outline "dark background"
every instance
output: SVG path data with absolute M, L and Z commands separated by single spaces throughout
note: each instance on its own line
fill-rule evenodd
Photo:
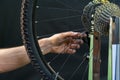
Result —
M 44 37 L 46 37 L 43 35 L 47 35 L 50 36 L 53 34 L 66 31 L 80 31 L 80 32 L 84 31 L 84 28 L 81 23 L 81 17 L 84 6 L 88 4 L 90 0 L 39 0 L 41 1 L 37 3 L 40 7 L 39 11 L 38 9 L 37 12 L 38 17 L 35 19 L 39 21 L 37 25 L 36 24 L 38 35 Z M 1 0 L 0 3 L 0 48 L 5 48 L 18 46 L 22 45 L 22 41 L 20 31 L 20 16 L 21 0 Z M 35 71 L 31 65 L 30 63 L 22 68 L 6 73 L 4 73 L 0 74 L 0 80 L 41 80 L 38 78 L 40 78 L 39 74 L 36 72 Z M 70 73 L 72 73 L 72 66 L 75 66 L 75 64 L 78 64 L 87 49 L 86 48 L 84 44 L 79 51 L 78 49 L 78 52 L 70 58 L 70 61 L 64 70 L 63 69 L 64 73 L 63 76 L 66 78 L 70 76 Z M 101 56 L 102 60 L 101 67 L 101 74 L 102 80 L 106 80 L 107 68 L 107 39 L 108 38 L 104 37 L 102 39 L 102 49 Z M 79 73 L 77 73 L 75 78 L 74 79 L 74 80 L 81 79 L 81 76 L 78 75 L 83 75 L 84 70 L 87 62 L 86 62 L 79 71 Z M 66 56 L 65 54 L 64 56 L 60 56 L 60 58 L 58 58 L 57 62 L 54 62 L 55 67 L 58 68 L 59 64 Z M 117 0 L 110 1 L 115 2 L 120 5 L 120 1 L 118 0 Z M 52 55 L 46 55 L 46 58 L 49 59 L 49 57 Z M 67 68 L 69 67 L 70 69 Z

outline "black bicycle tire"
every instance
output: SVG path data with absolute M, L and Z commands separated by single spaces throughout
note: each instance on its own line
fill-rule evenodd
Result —
M 43 60 L 43 56 L 37 41 L 37 38 L 34 36 L 36 36 L 34 26 L 35 26 L 34 23 L 35 25 L 34 21 L 35 11 L 37 0 L 22 0 L 21 11 L 21 31 L 23 42 L 25 46 L 29 57 L 33 66 L 40 74 L 41 77 L 42 75 L 42 79 L 45 80 L 54 80 L 56 76 L 56 74 L 54 70 L 47 64 L 46 63 L 44 59 Z M 63 80 L 63 78 L 59 76 L 58 75 L 56 79 L 59 80 Z

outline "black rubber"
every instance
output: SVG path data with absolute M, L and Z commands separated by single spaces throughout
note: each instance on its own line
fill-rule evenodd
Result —
M 42 79 L 45 80 L 55 80 L 55 76 L 56 74 L 49 66 L 45 61 L 43 57 L 42 53 L 38 44 L 35 32 L 36 32 L 35 29 L 35 25 L 34 20 L 35 16 L 35 12 L 37 0 L 22 0 L 21 15 L 21 28 L 22 38 L 28 54 L 30 59 L 31 59 L 31 62 L 35 69 L 39 72 Z M 64 80 L 60 77 L 58 75 L 56 79 L 59 80 Z

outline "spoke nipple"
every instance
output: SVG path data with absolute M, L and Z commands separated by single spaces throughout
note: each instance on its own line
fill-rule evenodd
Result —
M 91 56 L 87 55 L 86 58 L 89 59 L 90 57 Z
M 39 8 L 39 6 L 36 6 L 36 8 Z
M 35 21 L 36 25 L 38 22 L 39 21 Z

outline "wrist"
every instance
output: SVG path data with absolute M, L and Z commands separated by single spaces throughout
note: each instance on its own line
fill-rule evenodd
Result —
M 48 38 L 42 38 L 44 39 L 40 39 L 38 42 L 43 55 L 50 53 L 52 50 L 52 44 L 50 39 Z

